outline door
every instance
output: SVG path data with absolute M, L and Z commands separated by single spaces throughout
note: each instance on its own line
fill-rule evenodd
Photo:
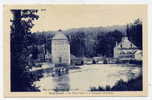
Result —
M 62 63 L 62 57 L 59 57 L 59 63 Z

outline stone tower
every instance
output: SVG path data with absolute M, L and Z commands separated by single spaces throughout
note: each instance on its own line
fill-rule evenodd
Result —
M 62 32 L 60 29 L 59 31 L 55 33 L 54 37 L 52 39 L 52 51 L 51 49 L 52 55 L 52 63 L 55 64 L 68 64 L 69 65 L 71 60 L 70 59 L 70 47 L 68 39 Z

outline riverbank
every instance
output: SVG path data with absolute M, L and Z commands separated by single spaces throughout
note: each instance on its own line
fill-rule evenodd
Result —
M 123 81 L 124 80 L 120 80 L 112 87 L 111 87 L 107 85 L 105 88 L 101 86 L 96 87 L 92 87 L 91 86 L 90 91 L 142 91 L 143 87 L 142 79 L 142 75 L 140 75 L 140 76 L 134 79 L 132 79 L 127 82 Z

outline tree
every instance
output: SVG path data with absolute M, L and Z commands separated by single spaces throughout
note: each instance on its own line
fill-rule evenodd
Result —
M 72 36 L 71 35 L 70 44 L 70 48 L 71 54 L 72 54 L 78 57 L 83 57 L 85 54 L 85 37 L 86 37 L 84 33 L 85 32 L 77 32 L 77 34 L 76 34 Z
M 133 43 L 140 49 L 142 49 L 142 31 L 143 33 L 142 28 L 142 21 L 140 19 L 136 19 L 133 23 L 129 25 L 128 30 L 128 34 L 129 40 Z
M 115 30 L 111 32 L 108 32 L 108 33 L 104 35 L 100 35 L 97 37 L 97 41 L 96 48 L 97 55 L 107 56 L 108 57 L 112 57 L 113 55 L 113 49 L 115 46 L 116 42 L 120 42 L 122 37 L 122 33 L 120 31 L 116 30 Z
M 11 19 L 12 24 L 10 28 L 11 28 L 11 91 L 25 91 L 30 89 L 31 83 L 30 77 L 26 74 L 26 66 L 28 66 L 28 57 L 31 52 L 30 51 L 28 47 L 29 46 L 30 46 L 32 41 L 31 40 L 31 28 L 32 28 L 34 24 L 33 25 L 33 20 L 36 20 L 40 17 L 36 14 L 38 10 L 34 9 L 27 9 L 23 10 L 19 9 L 13 9 L 11 10 L 13 17 L 12 21 Z

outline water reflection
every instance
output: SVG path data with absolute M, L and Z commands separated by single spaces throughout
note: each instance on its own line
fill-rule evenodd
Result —
M 57 71 L 52 71 L 48 73 L 47 72 L 43 74 L 43 76 L 39 81 L 35 81 L 33 84 L 41 90 L 39 91 L 89 91 L 90 89 L 90 87 L 97 87 L 99 86 L 106 87 L 107 85 L 111 87 L 114 86 L 117 81 L 122 80 L 126 82 L 131 79 L 138 77 L 141 73 L 141 67 L 139 67 L 136 65 L 120 65 L 112 64 L 114 65 L 106 64 L 107 65 L 102 64 L 100 65 L 86 65 L 80 66 L 80 69 L 70 70 L 64 73 L 61 72 L 56 70 Z
M 56 76 L 55 75 L 52 79 L 54 86 L 54 91 L 69 91 L 70 89 L 69 80 L 70 82 L 69 77 L 69 75 L 67 74 L 63 74 L 65 75 Z

